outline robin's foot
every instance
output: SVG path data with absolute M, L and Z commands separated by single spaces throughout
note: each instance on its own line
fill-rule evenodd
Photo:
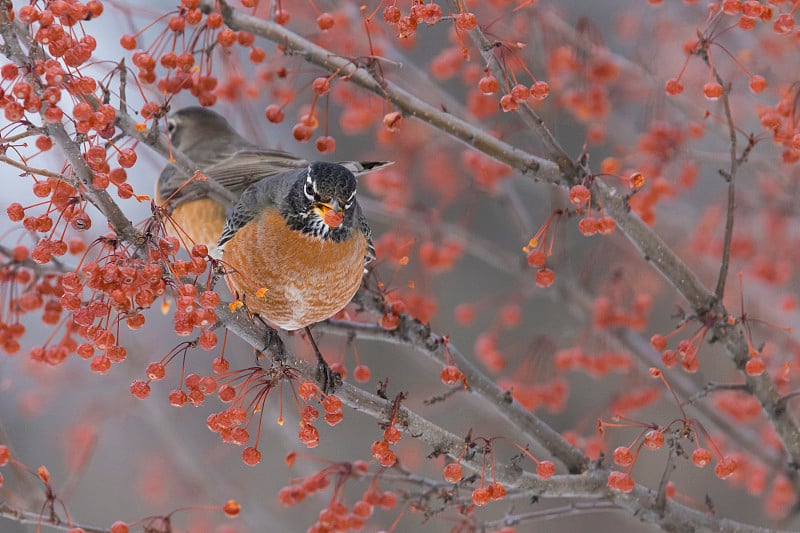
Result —
M 342 377 L 340 373 L 333 371 L 324 359 L 318 356 L 318 362 L 315 377 L 321 388 L 324 394 L 333 394 L 342 384 Z
M 285 361 L 286 357 L 285 347 L 282 340 L 279 335 L 277 330 L 271 326 L 259 316 L 255 314 L 255 317 L 265 326 L 264 347 L 256 352 L 256 356 L 258 360 L 269 354 L 273 360 L 281 363 Z
M 315 377 L 325 395 L 332 394 L 336 389 L 342 385 L 342 375 L 332 370 L 322 355 L 312 335 L 309 327 L 306 327 L 305 330 L 317 358 L 317 367 Z

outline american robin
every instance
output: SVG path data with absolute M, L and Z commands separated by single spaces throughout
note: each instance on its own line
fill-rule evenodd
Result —
M 336 379 L 313 341 L 308 326 L 329 318 L 346 306 L 359 288 L 366 264 L 374 260 L 375 254 L 369 226 L 356 199 L 356 177 L 345 165 L 316 161 L 301 169 L 288 171 L 261 180 L 246 189 L 228 214 L 218 247 L 224 263 L 230 270 L 226 278 L 231 291 L 242 299 L 250 312 L 285 330 L 306 329 L 318 359 L 318 374 L 327 390 Z
M 166 224 L 168 233 L 182 238 L 187 236 L 191 243 L 205 244 L 211 252 L 215 249 L 223 228 L 227 210 L 248 186 L 263 178 L 294 169 L 306 169 L 309 161 L 287 152 L 262 148 L 241 136 L 223 116 L 207 108 L 194 106 L 181 109 L 172 114 L 167 121 L 167 129 L 172 145 L 190 159 L 208 177 L 208 181 L 191 180 L 173 164 L 166 165 L 158 178 L 155 197 L 159 206 L 168 203 L 173 210 Z M 383 162 L 341 162 L 357 175 L 381 168 L 387 164 Z
M 192 160 L 209 180 L 205 181 L 191 180 L 172 163 L 163 170 L 156 185 L 156 198 L 159 204 L 167 201 L 173 209 L 167 229 L 171 234 L 189 237 L 193 242 L 205 244 L 217 256 L 221 255 L 230 272 L 226 277 L 231 292 L 245 302 L 249 311 L 276 326 L 289 331 L 305 328 L 317 356 L 322 381 L 326 388 L 336 380 L 316 345 L 307 326 L 331 317 L 347 305 L 359 287 L 366 266 L 375 256 L 370 229 L 356 201 L 356 176 L 385 167 L 392 163 L 351 161 L 338 163 L 310 162 L 289 153 L 259 147 L 238 134 L 223 116 L 206 108 L 188 107 L 175 112 L 168 120 L 168 131 L 173 146 Z

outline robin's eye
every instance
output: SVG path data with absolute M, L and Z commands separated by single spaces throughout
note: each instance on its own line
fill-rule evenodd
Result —
M 314 188 L 313 183 L 309 177 L 306 182 L 305 186 L 304 191 L 305 196 L 310 200 L 314 200 L 315 193 L 315 189 Z
M 169 119 L 167 122 L 167 132 L 171 134 L 173 133 L 176 128 L 176 123 L 173 119 Z

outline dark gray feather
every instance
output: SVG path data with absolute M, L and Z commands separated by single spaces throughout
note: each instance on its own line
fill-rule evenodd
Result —
M 306 175 L 308 169 L 304 168 L 298 170 L 288 171 L 262 180 L 248 187 L 241 195 L 239 199 L 229 211 L 225 223 L 223 231 L 218 244 L 220 248 L 235 235 L 237 231 L 251 221 L 263 210 L 270 208 L 280 208 L 281 199 L 285 198 L 295 182 Z

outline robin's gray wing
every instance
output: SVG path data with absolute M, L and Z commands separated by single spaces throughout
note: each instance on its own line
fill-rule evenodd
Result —
M 308 162 L 286 152 L 263 149 L 251 145 L 246 148 L 233 151 L 227 150 L 211 152 L 201 157 L 192 157 L 196 151 L 195 146 L 187 154 L 209 180 L 217 183 L 227 190 L 236 198 L 249 186 L 263 178 L 276 175 L 294 169 L 307 168 Z M 208 182 L 196 181 L 186 184 L 189 177 L 182 173 L 173 165 L 168 165 L 162 172 L 157 183 L 157 196 L 162 199 L 168 198 L 180 188 L 180 192 L 172 198 L 174 202 L 210 197 L 224 205 L 230 205 L 230 199 L 208 186 Z
M 215 135 L 209 135 L 187 146 L 181 146 L 184 155 L 196 165 L 196 170 L 203 171 L 207 168 L 216 165 L 233 157 L 239 150 L 258 149 L 258 147 L 243 138 L 232 130 Z M 172 197 L 173 203 L 189 199 L 209 197 L 209 186 L 200 181 L 187 182 L 191 176 L 181 171 L 173 164 L 169 164 L 164 169 L 156 182 L 156 197 L 162 200 Z M 230 200 L 224 199 L 219 199 L 223 204 L 227 204 Z M 180 188 L 180 192 L 176 193 Z
M 307 173 L 307 168 L 290 171 L 286 171 L 280 174 L 262 179 L 245 189 L 237 201 L 228 212 L 222 234 L 218 244 L 220 250 L 235 235 L 237 231 L 251 221 L 262 211 L 269 208 L 279 208 L 291 188 L 297 180 L 304 177 Z
M 358 222 L 358 227 L 365 237 L 367 244 L 367 249 L 364 261 L 365 266 L 376 260 L 376 254 L 370 226 L 369 226 L 365 216 L 363 214 L 359 204 L 356 202 L 354 214 Z
M 248 149 L 238 151 L 230 157 L 204 169 L 204 172 L 209 179 L 215 181 L 237 196 L 248 187 L 261 179 L 297 169 L 304 169 L 308 167 L 309 162 L 290 153 L 276 150 L 260 149 Z
M 156 183 L 156 200 L 160 203 L 162 203 L 170 197 L 178 189 L 174 185 L 178 180 L 179 177 L 184 183 L 186 179 L 179 170 L 176 165 L 171 163 L 164 167 L 160 174 Z

